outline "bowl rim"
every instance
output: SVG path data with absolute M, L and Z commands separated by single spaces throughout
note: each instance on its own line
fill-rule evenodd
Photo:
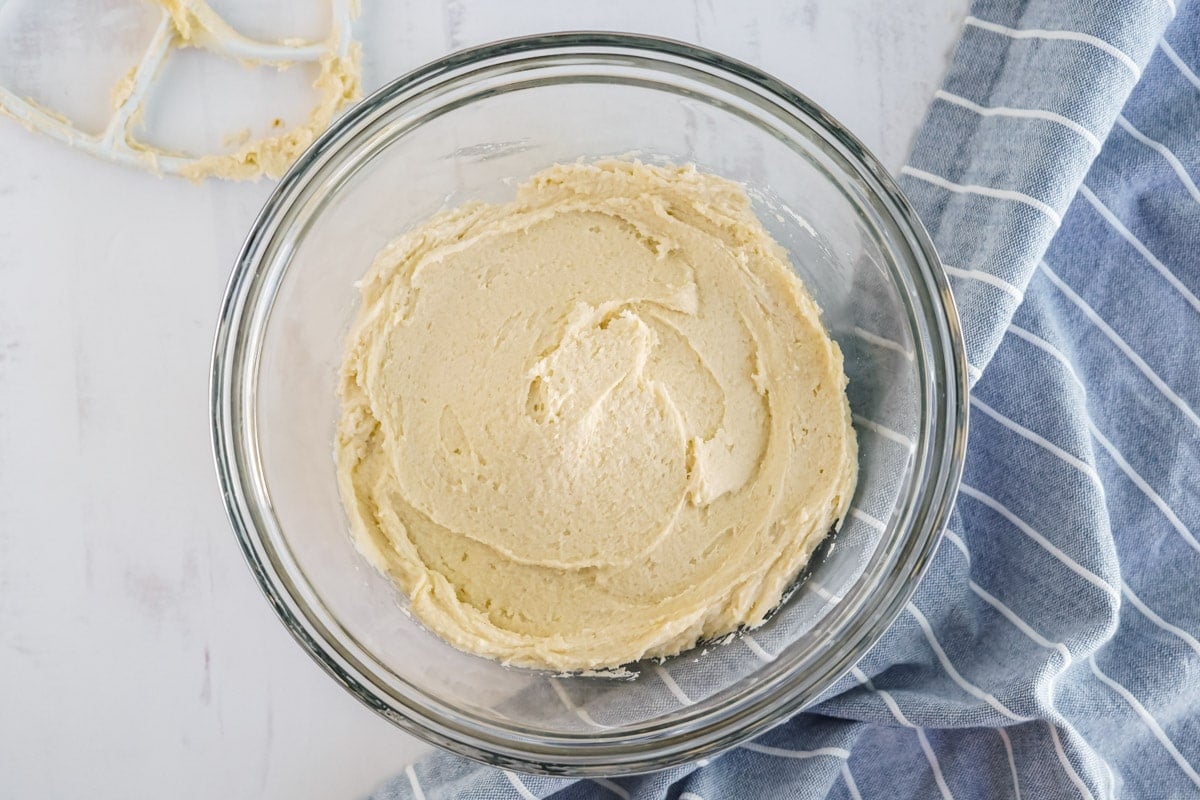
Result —
M 272 191 L 254 221 L 237 258 L 224 294 L 212 351 L 209 400 L 213 457 L 227 515 L 255 580 L 287 630 L 316 663 L 361 702 L 415 737 L 476 761 L 535 774 L 593 776 L 644 772 L 675 766 L 722 751 L 759 734 L 809 706 L 845 676 L 889 628 L 914 593 L 943 534 L 963 471 L 968 419 L 968 376 L 962 331 L 949 283 L 927 232 L 892 176 L 859 140 L 819 106 L 788 85 L 755 67 L 695 45 L 650 35 L 573 30 L 509 38 L 454 52 L 388 82 L 342 115 L 295 162 Z M 928 437 L 935 466 L 920 498 L 926 501 L 904 531 L 896 566 L 909 577 L 875 606 L 856 640 L 826 668 L 818 684 L 800 692 L 781 679 L 733 713 L 724 714 L 702 731 L 653 732 L 651 737 L 616 737 L 600 746 L 584 746 L 577 737 L 490 736 L 475 729 L 454 710 L 427 697 L 393 706 L 371 689 L 380 689 L 363 671 L 360 655 L 328 633 L 337 620 L 310 603 L 316 592 L 294 582 L 284 562 L 291 556 L 274 551 L 263 532 L 271 501 L 242 464 L 257 464 L 255 423 L 242 379 L 247 342 L 256 329 L 245 313 L 256 309 L 266 252 L 309 179 L 355 137 L 352 132 L 419 95 L 420 90 L 461 68 L 531 58 L 602 56 L 615 52 L 678 63 L 746 82 L 766 98 L 826 136 L 856 168 L 903 237 L 917 267 L 910 275 L 925 294 L 936 340 L 945 346 L 921 378 L 941 414 L 933 421 L 941 435 Z

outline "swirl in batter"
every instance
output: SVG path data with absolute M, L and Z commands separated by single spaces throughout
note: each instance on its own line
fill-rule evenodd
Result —
M 680 652 L 701 639 L 760 624 L 825 535 L 846 513 L 856 480 L 857 456 L 840 350 L 823 329 L 817 308 L 735 183 L 690 169 L 616 161 L 554 166 L 532 177 L 507 204 L 473 204 L 440 214 L 385 248 L 362 283 L 362 309 L 348 339 L 341 389 L 342 411 L 336 446 L 340 487 L 359 549 L 407 593 L 415 617 L 456 647 L 510 664 L 559 670 L 598 669 Z

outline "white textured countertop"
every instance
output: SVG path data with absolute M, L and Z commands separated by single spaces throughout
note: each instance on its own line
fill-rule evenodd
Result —
M 0 798 L 335 798 L 360 796 L 422 752 L 423 746 L 362 707 L 320 671 L 291 640 L 259 593 L 226 521 L 210 458 L 208 403 L 209 350 L 228 269 L 271 183 L 193 185 L 95 161 L 0 118 Z M 615 0 L 607 3 L 367 0 L 357 29 L 364 43 L 366 89 L 453 49 L 525 33 L 586 28 L 644 32 L 695 42 L 763 67 L 807 94 L 847 125 L 893 170 L 899 167 L 945 67 L 967 0 L 787 0 L 718 3 L 714 0 Z M 23 93 L 93 110 L 98 90 L 74 80 L 59 56 L 69 52 L 91 69 L 113 51 L 87 19 L 93 13 L 121 26 L 120 8 L 139 0 L 55 0 L 56 14 L 76 14 L 76 22 L 29 17 L 36 1 L 0 4 L 0 80 Z M 167 98 L 193 129 L 217 137 L 221 110 L 203 96 L 191 104 Z M 258 34 L 292 35 L 293 29 L 268 27 L 260 13 Z

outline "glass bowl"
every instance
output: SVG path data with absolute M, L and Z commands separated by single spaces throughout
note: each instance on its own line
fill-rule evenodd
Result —
M 891 177 L 852 135 L 809 100 L 759 70 L 693 46 L 642 36 L 572 32 L 510 40 L 454 54 L 394 81 L 349 111 L 303 155 L 277 186 L 248 236 L 228 286 L 216 338 L 211 387 L 213 440 L 220 481 L 231 520 L 251 567 L 278 616 L 309 654 L 352 694 L 406 731 L 472 759 L 532 773 L 594 775 L 649 771 L 704 757 L 761 732 L 819 699 L 877 640 L 912 594 L 941 533 L 961 472 L 967 409 L 965 361 L 954 303 L 931 243 Z M 471 200 L 504 201 L 518 182 L 552 163 L 621 155 L 658 163 L 689 163 L 744 184 L 759 214 L 823 310 L 825 323 L 843 350 L 860 450 L 860 474 L 853 509 L 767 624 L 666 660 L 630 665 L 631 677 L 565 676 L 508 667 L 454 650 L 408 616 L 403 595 L 356 552 L 338 494 L 332 452 L 339 403 L 335 391 L 345 335 L 358 306 L 357 282 L 382 246 L 443 208 Z

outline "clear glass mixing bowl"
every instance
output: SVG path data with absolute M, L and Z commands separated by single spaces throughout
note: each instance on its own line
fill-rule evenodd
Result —
M 593 775 L 652 770 L 703 757 L 757 734 L 816 700 L 875 642 L 910 597 L 939 536 L 960 476 L 966 425 L 965 362 L 952 298 L 928 237 L 890 176 L 852 135 L 802 95 L 751 67 L 691 46 L 639 36 L 575 33 L 515 39 L 457 53 L 392 82 L 347 113 L 289 170 L 253 226 L 232 276 L 221 313 L 212 371 L 212 426 L 219 476 L 231 520 L 252 569 L 280 618 L 310 655 L 352 694 L 405 730 L 468 757 L 530 773 Z M 355 285 L 380 247 L 440 209 L 470 200 L 505 201 L 518 181 L 553 163 L 613 155 L 634 155 L 646 161 L 685 163 L 740 181 L 824 312 L 825 323 L 842 347 L 862 456 L 853 513 L 820 551 L 790 597 L 761 629 L 657 663 L 633 664 L 633 679 L 556 675 L 504 666 L 454 650 L 405 614 L 405 598 L 359 556 L 352 543 L 335 482 L 332 447 L 339 406 L 335 393 L 344 337 L 359 302 Z

